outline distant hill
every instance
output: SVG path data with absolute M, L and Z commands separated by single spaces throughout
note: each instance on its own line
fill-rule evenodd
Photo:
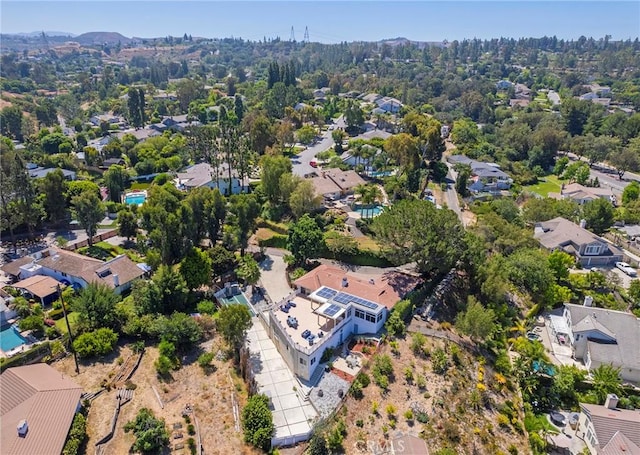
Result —
M 75 37 L 74 40 L 75 41 L 82 45 L 100 45 L 105 43 L 108 44 L 116 44 L 119 42 L 124 45 L 132 42 L 132 39 L 126 37 L 116 32 L 88 32 Z
M 76 35 L 72 33 L 67 32 L 55 31 L 44 31 L 45 35 L 48 37 L 55 37 L 59 36 L 66 37 L 75 37 Z M 24 32 L 18 33 L 8 34 L 13 35 L 27 37 L 40 37 L 43 32 L 41 31 L 33 31 L 35 32 L 24 33 Z

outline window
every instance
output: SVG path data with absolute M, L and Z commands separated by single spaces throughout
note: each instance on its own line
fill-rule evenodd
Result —
M 585 249 L 585 255 L 598 255 L 600 252 L 601 246 L 596 244 L 594 245 L 588 245 Z
M 306 360 L 302 358 L 299 359 L 300 364 L 305 365 L 307 364 Z
M 352 311 L 350 307 L 347 311 L 347 317 L 351 317 Z
M 377 322 L 380 322 L 382 320 L 384 313 L 382 312 L 378 314 L 377 318 Z
M 67 277 L 67 274 L 65 272 L 61 272 L 62 274 L 62 276 Z
M 365 319 L 365 313 L 363 311 L 356 309 L 355 310 L 355 317 L 362 319 Z
M 312 358 L 310 364 L 313 365 L 315 363 L 316 359 L 314 358 Z
M 581 336 L 579 333 L 577 336 L 576 334 L 576 341 L 580 340 Z
M 376 319 L 375 315 L 369 314 L 371 313 L 366 313 L 365 316 L 366 321 L 373 323 L 377 322 L 376 321 Z

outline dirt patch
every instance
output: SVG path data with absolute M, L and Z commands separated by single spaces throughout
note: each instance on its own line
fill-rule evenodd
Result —
M 188 453 L 186 425 L 181 413 L 189 403 L 198 421 L 204 452 L 208 454 L 254 454 L 259 453 L 244 444 L 241 432 L 235 432 L 231 398 L 233 392 L 237 398 L 241 408 L 245 404 L 247 396 L 243 381 L 236 376 L 230 361 L 213 361 L 215 367 L 207 374 L 195 361 L 196 353 L 183 360 L 183 367 L 171 373 L 172 379 L 164 382 L 158 378 L 153 365 L 159 354 L 157 348 L 147 348 L 140 364 L 130 380 L 136 386 L 133 399 L 122 407 L 113 439 L 105 447 L 105 454 L 127 454 L 134 440 L 133 435 L 124 433 L 123 428 L 127 421 L 134 419 L 138 410 L 144 407 L 151 409 L 156 416 L 164 419 L 172 436 L 171 447 L 181 442 L 186 446 L 181 453 Z M 72 357 L 68 357 L 52 365 L 57 369 L 75 380 L 88 392 L 98 391 L 102 381 L 116 374 L 120 364 L 131 351 L 125 346 L 104 361 L 81 365 L 79 374 L 75 374 Z M 108 433 L 116 402 L 116 389 L 100 394 L 92 403 L 88 417 L 88 453 L 92 452 L 96 442 Z M 173 439 L 173 424 L 181 422 L 183 427 L 181 439 Z M 219 346 L 214 342 L 212 352 L 218 352 Z M 162 407 L 153 389 L 157 390 L 162 402 Z

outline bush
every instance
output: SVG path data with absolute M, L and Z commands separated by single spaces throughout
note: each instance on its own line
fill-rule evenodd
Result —
M 58 320 L 64 317 L 64 312 L 62 308 L 57 308 L 59 309 L 54 309 L 50 310 L 47 314 L 47 317 L 54 320 Z
M 269 406 L 269 401 L 268 397 L 262 394 L 251 396 L 242 412 L 242 424 L 245 442 L 249 443 L 267 452 L 271 447 L 271 438 L 275 427 L 273 423 L 273 418 Z
M 87 332 L 79 336 L 73 343 L 73 347 L 79 356 L 84 358 L 108 354 L 113 351 L 118 340 L 118 336 L 113 330 L 106 328 L 102 328 L 91 332 Z
M 187 430 L 188 434 L 192 436 L 195 435 L 196 431 L 195 430 L 195 426 L 193 424 L 189 424 L 187 427 Z
M 320 362 L 320 363 L 324 363 L 329 361 L 332 357 L 334 353 L 334 349 L 331 347 L 329 347 L 325 349 L 321 357 Z
M 287 249 L 288 237 L 287 235 L 275 234 L 273 236 L 265 239 L 258 240 L 259 247 L 270 247 L 283 249 Z
M 372 370 L 372 373 L 375 383 L 384 390 L 386 390 L 391 379 L 393 375 L 393 367 L 392 362 L 390 357 L 386 355 L 379 355 L 374 358 L 374 362 Z
M 211 352 L 205 352 L 198 357 L 198 364 L 199 364 L 201 368 L 205 369 L 205 368 L 209 367 L 214 358 L 214 354 Z
M 364 388 L 365 388 L 370 384 L 370 380 L 369 376 L 365 373 L 363 372 L 359 372 L 355 379 L 356 383 L 357 382 Z
M 211 301 L 207 300 L 201 300 L 197 305 L 197 312 L 203 314 L 207 314 L 211 315 L 215 313 L 216 312 L 216 308 L 215 304 Z
M 81 450 L 81 449 L 86 439 L 86 417 L 81 411 L 75 415 L 64 447 L 61 455 L 74 455 L 85 452 Z
M 166 446 L 169 441 L 169 433 L 165 426 L 165 421 L 155 417 L 152 411 L 146 408 L 142 408 L 138 413 L 135 420 L 127 422 L 124 428 L 125 433 L 132 431 L 136 439 L 131 449 L 135 452 L 152 453 L 161 452 L 161 448 Z

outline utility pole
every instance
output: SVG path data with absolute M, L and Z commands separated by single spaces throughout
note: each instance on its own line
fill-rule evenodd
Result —
M 309 33 L 308 28 L 309 27 L 305 26 L 305 30 L 303 42 L 305 43 L 309 43 Z
M 295 42 L 295 37 L 294 28 L 292 25 L 290 35 L 290 42 Z
M 75 370 L 78 375 L 80 373 L 79 369 L 79 365 L 76 352 L 73 346 L 73 339 L 71 329 L 66 310 L 65 304 L 59 283 L 57 286 L 57 290 L 60 300 L 62 304 L 63 314 L 64 316 L 69 337 L 69 346 L 74 358 L 75 366 Z

